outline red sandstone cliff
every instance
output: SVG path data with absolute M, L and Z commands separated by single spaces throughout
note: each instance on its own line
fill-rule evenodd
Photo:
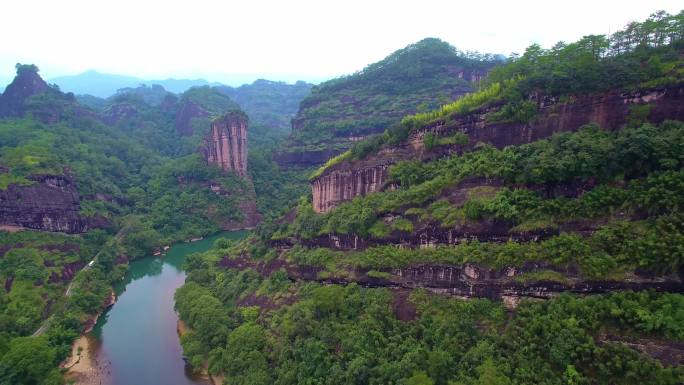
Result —
M 239 194 L 238 209 L 242 215 L 242 220 L 233 220 L 222 223 L 222 227 L 227 230 L 235 230 L 255 227 L 261 219 L 256 207 L 256 196 L 253 183 L 247 171 L 247 117 L 242 111 L 233 111 L 212 122 L 210 130 L 204 137 L 204 143 L 201 150 L 208 165 L 215 165 L 226 171 L 231 171 L 236 173 L 244 179 L 245 183 Z M 232 194 L 223 190 L 219 184 L 213 184 L 209 187 L 218 195 L 228 196 Z
M 36 175 L 29 178 L 33 183 L 27 186 L 9 185 L 6 190 L 0 190 L 0 224 L 28 228 L 38 230 L 77 233 L 85 232 L 94 227 L 101 227 L 106 226 L 107 220 L 101 217 L 85 217 L 80 214 L 80 199 L 73 179 L 67 175 Z
M 324 175 L 312 181 L 313 205 L 314 210 L 319 213 L 328 211 L 338 203 L 344 201 L 351 200 L 353 197 L 379 191 L 383 188 L 384 184 L 387 179 L 387 171 L 388 165 L 383 164 L 371 167 L 359 169 L 342 170 Z
M 205 136 L 203 151 L 205 159 L 208 164 L 215 164 L 225 171 L 234 171 L 239 175 L 243 177 L 247 175 L 247 118 L 243 112 L 232 112 L 212 122 L 210 132 Z
M 538 103 L 539 110 L 537 116 L 528 123 L 507 122 L 503 123 L 489 123 L 486 118 L 488 113 L 496 110 L 499 106 L 486 106 L 469 114 L 452 116 L 449 122 L 439 122 L 412 133 L 406 144 L 392 148 L 385 148 L 369 158 L 364 160 L 337 164 L 312 181 L 313 208 L 318 213 L 326 212 L 341 202 L 385 188 L 388 180 L 387 170 L 390 165 L 400 160 L 422 157 L 427 159 L 469 150 L 481 142 L 488 143 L 498 148 L 528 143 L 549 137 L 559 132 L 574 131 L 589 123 L 596 123 L 604 129 L 610 130 L 618 128 L 628 122 L 631 106 L 647 104 L 651 106 L 648 121 L 658 123 L 668 119 L 684 120 L 684 84 L 667 88 L 637 91 L 628 93 L 610 92 L 598 95 L 579 97 L 569 102 L 560 103 L 556 98 L 538 97 L 531 99 Z M 423 137 L 429 132 L 439 135 L 448 135 L 458 132 L 468 135 L 470 141 L 464 145 L 453 145 L 435 149 L 431 152 L 424 152 Z

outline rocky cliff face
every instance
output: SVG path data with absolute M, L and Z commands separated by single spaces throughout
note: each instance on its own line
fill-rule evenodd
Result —
M 387 179 L 387 171 L 388 165 L 380 165 L 361 169 L 345 170 L 334 172 L 323 176 L 314 180 L 311 185 L 313 197 L 313 209 L 318 213 L 327 212 L 338 203 L 344 201 L 351 200 L 353 197 L 379 191 L 384 187 L 384 183 Z
M 243 112 L 231 112 L 223 117 L 212 122 L 210 132 L 204 137 L 204 143 L 203 152 L 205 159 L 208 164 L 215 164 L 225 171 L 233 171 L 242 176 L 247 176 L 247 119 Z
M 209 187 L 215 194 L 237 199 L 237 207 L 242 215 L 242 219 L 227 221 L 221 224 L 224 230 L 235 230 L 255 227 L 261 219 L 256 206 L 256 196 L 253 183 L 247 171 L 247 117 L 242 111 L 233 111 L 212 122 L 210 130 L 205 136 L 201 150 L 207 164 L 219 166 L 223 171 L 231 171 L 241 176 L 245 183 L 243 187 L 237 192 L 228 192 L 219 184 L 212 183 Z
M 412 133 L 405 145 L 383 150 L 366 160 L 339 164 L 329 169 L 311 183 L 314 207 L 317 212 L 325 212 L 341 202 L 350 200 L 357 196 L 377 191 L 387 184 L 387 168 L 394 162 L 405 159 L 437 157 L 469 150 L 481 142 L 491 144 L 498 148 L 528 143 L 549 137 L 557 133 L 568 131 L 575 131 L 585 124 L 594 123 L 605 129 L 613 130 L 627 123 L 632 106 L 650 105 L 648 120 L 655 123 L 670 119 L 684 120 L 684 85 L 675 87 L 626 93 L 611 92 L 599 95 L 581 97 L 569 102 L 562 103 L 555 99 L 541 96 L 534 98 L 539 107 L 538 116 L 528 123 L 509 122 L 505 123 L 487 123 L 487 114 L 497 110 L 498 106 L 489 106 L 464 116 L 454 116 L 449 123 L 441 122 Z M 423 145 L 423 139 L 426 134 L 448 135 L 458 132 L 466 134 L 470 140 L 464 145 L 454 145 L 426 152 Z
M 90 228 L 105 224 L 102 220 L 94 221 L 79 214 L 80 208 L 80 199 L 73 180 L 70 176 L 38 175 L 29 178 L 35 183 L 27 186 L 10 185 L 6 190 L 0 190 L 0 224 L 4 225 L 15 226 L 39 230 L 72 233 L 80 233 L 88 231 Z
M 6 88 L 0 97 L 0 117 L 14 117 L 23 116 L 26 109 L 26 100 L 32 96 L 48 91 L 50 88 L 46 82 L 39 76 L 37 67 L 30 65 L 17 65 L 17 75 L 12 82 Z
M 649 105 L 648 122 L 659 123 L 667 119 L 684 120 L 684 85 L 667 88 L 637 91 L 626 93 L 614 92 L 580 97 L 568 102 L 561 102 L 553 97 L 537 96 L 531 99 L 537 103 L 539 110 L 537 117 L 528 123 L 507 122 L 503 123 L 487 123 L 487 114 L 498 109 L 498 105 L 486 107 L 464 116 L 454 116 L 451 123 L 442 122 L 414 132 L 409 139 L 409 143 L 416 149 L 421 149 L 423 136 L 429 132 L 439 135 L 447 135 L 458 131 L 469 136 L 469 144 L 454 147 L 458 151 L 469 150 L 480 142 L 488 143 L 500 148 L 511 145 L 518 145 L 540 140 L 561 132 L 575 131 L 585 124 L 594 123 L 604 129 L 611 130 L 618 128 L 628 122 L 633 106 Z
M 257 261 L 242 257 L 234 258 L 225 257 L 218 263 L 221 267 L 240 270 L 252 269 L 264 276 L 269 276 L 275 271 L 284 270 L 291 280 L 300 281 L 313 281 L 330 284 L 347 284 L 352 282 L 368 287 L 382 287 L 412 289 L 421 288 L 435 293 L 469 298 L 512 299 L 516 302 L 520 297 L 550 298 L 563 292 L 582 293 L 602 293 L 619 290 L 651 290 L 680 293 L 684 292 L 684 285 L 679 279 L 665 280 L 648 277 L 636 277 L 629 281 L 587 281 L 581 278 L 572 266 L 562 271 L 568 277 L 566 282 L 542 281 L 520 279 L 524 274 L 551 268 L 543 263 L 529 263 L 520 267 L 507 267 L 497 270 L 475 264 L 445 265 L 417 265 L 393 269 L 384 269 L 382 278 L 369 274 L 370 269 L 354 268 L 347 270 L 339 277 L 320 274 L 326 269 L 324 267 L 293 264 L 279 258 L 267 261 Z
M 32 114 L 35 118 L 45 123 L 52 124 L 56 123 L 64 117 L 97 117 L 93 111 L 78 104 L 75 97 L 72 93 L 63 93 L 57 88 L 49 85 L 38 75 L 38 68 L 33 65 L 25 65 L 17 64 L 17 75 L 0 96 L 0 118 L 6 117 L 11 118 L 24 116 L 28 113 Z
M 314 166 L 326 161 L 319 156 L 325 152 L 339 153 L 349 148 L 358 140 L 384 131 L 407 115 L 412 114 L 423 108 L 436 108 L 447 100 L 456 99 L 477 89 L 480 82 L 496 63 L 488 60 L 470 59 L 458 54 L 449 44 L 433 38 L 428 38 L 397 51 L 381 61 L 368 66 L 363 70 L 349 76 L 324 82 L 312 88 L 312 93 L 300 103 L 299 110 L 291 122 L 292 128 L 291 134 L 283 147 L 274 158 L 281 167 L 300 166 Z

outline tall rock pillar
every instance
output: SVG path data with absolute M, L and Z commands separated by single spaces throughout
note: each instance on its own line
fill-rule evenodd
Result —
M 205 136 L 203 151 L 205 159 L 208 164 L 215 164 L 225 171 L 233 171 L 242 176 L 247 176 L 247 117 L 243 112 L 235 111 L 227 114 L 220 118 L 213 121 L 209 133 Z

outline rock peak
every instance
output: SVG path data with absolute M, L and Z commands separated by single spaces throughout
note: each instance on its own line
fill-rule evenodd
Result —
M 17 63 L 16 66 L 17 73 L 15 78 L 6 88 L 4 92 L 0 97 L 0 116 L 20 116 L 24 114 L 26 100 L 30 97 L 50 90 L 48 84 L 42 79 L 38 73 L 38 67 L 32 64 L 23 64 Z
M 203 152 L 205 160 L 208 164 L 215 164 L 225 171 L 233 171 L 242 176 L 247 176 L 247 116 L 241 111 L 232 111 L 213 121 L 209 133 L 205 136 L 204 141 Z

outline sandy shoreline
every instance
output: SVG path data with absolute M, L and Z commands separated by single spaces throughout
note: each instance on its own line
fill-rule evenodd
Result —
M 60 368 L 64 368 L 68 369 L 65 378 L 68 382 L 72 382 L 77 385 L 105 385 L 110 383 L 109 375 L 111 374 L 111 363 L 107 360 L 98 357 L 97 352 L 99 343 L 90 333 L 97 322 L 98 318 L 110 307 L 116 302 L 116 296 L 113 290 L 110 290 L 110 295 L 103 305 L 103 308 L 89 320 L 86 323 L 86 329 L 82 335 L 77 339 L 73 343 L 70 357 L 60 365 Z
M 65 376 L 67 383 L 71 381 L 78 385 L 104 385 L 109 383 L 110 363 L 106 360 L 98 359 L 96 352 L 97 350 L 97 342 L 93 336 L 87 334 L 78 338 L 72 346 L 71 356 L 59 366 L 62 368 L 67 368 L 68 370 Z

